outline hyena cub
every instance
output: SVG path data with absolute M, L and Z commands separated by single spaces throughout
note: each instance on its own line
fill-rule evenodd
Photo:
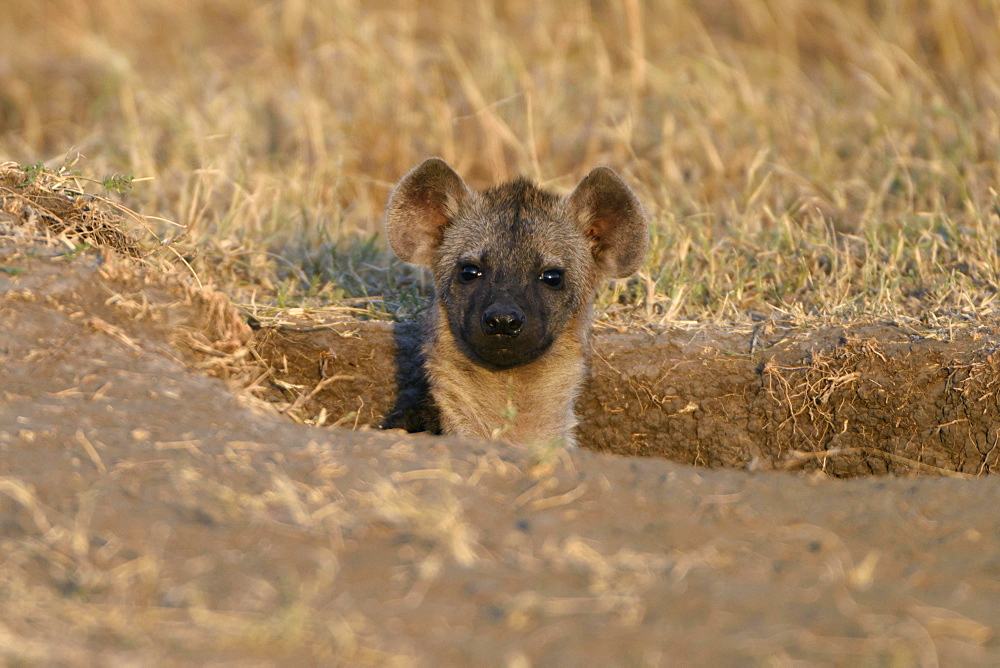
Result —
M 561 197 L 522 178 L 481 192 L 472 191 L 444 161 L 431 157 L 408 173 L 392 193 L 387 212 L 387 234 L 394 253 L 407 262 L 432 268 L 437 293 L 426 324 L 422 346 L 426 376 L 442 432 L 522 442 L 560 441 L 574 446 L 574 404 L 587 373 L 595 291 L 606 279 L 628 277 L 640 266 L 647 248 L 647 224 L 641 205 L 629 187 L 610 168 L 596 167 L 569 196 Z

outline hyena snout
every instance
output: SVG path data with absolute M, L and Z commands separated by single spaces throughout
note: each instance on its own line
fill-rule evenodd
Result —
M 523 330 L 525 322 L 525 315 L 521 309 L 512 303 L 497 302 L 486 309 L 483 314 L 481 323 L 483 332 L 488 335 L 516 337 Z

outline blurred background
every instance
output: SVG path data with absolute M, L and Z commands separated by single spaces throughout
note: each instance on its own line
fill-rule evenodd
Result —
M 617 285 L 601 298 L 607 314 L 623 308 L 647 321 L 843 318 L 878 315 L 928 324 L 993 316 L 1000 254 L 1000 1 L 922 0 L 487 1 L 233 0 L 5 0 L 0 33 L 0 159 L 72 169 L 97 180 L 118 172 L 136 177 L 123 203 L 143 215 L 165 218 L 184 227 L 149 222 L 161 241 L 173 238 L 197 270 L 242 295 L 283 304 L 316 304 L 338 299 L 385 298 L 391 309 L 427 293 L 423 276 L 391 259 L 381 234 L 383 208 L 392 187 L 409 168 L 430 155 L 442 156 L 476 188 L 522 173 L 552 188 L 568 190 L 595 164 L 611 165 L 635 188 L 650 215 L 654 238 L 648 265 L 630 284 Z

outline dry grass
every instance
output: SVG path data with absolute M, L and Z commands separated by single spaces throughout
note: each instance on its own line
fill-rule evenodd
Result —
M 653 252 L 639 280 L 606 293 L 603 303 L 650 321 L 844 318 L 871 314 L 936 324 L 994 314 L 997 287 L 1000 129 L 1000 4 L 904 0 L 883 6 L 857 0 L 820 3 L 803 0 L 514 4 L 479 1 L 438 4 L 291 0 L 281 3 L 197 2 L 63 2 L 17 3 L 6 9 L 0 39 L 16 46 L 0 55 L 0 156 L 26 164 L 43 160 L 51 168 L 73 160 L 85 174 L 130 173 L 141 179 L 127 200 L 132 209 L 183 224 L 183 233 L 165 226 L 159 235 L 176 244 L 203 279 L 214 277 L 246 301 L 308 306 L 344 298 L 385 297 L 390 312 L 416 310 L 427 288 L 424 276 L 389 257 L 377 234 L 389 189 L 405 170 L 428 155 L 442 155 L 475 185 L 524 172 L 555 188 L 570 188 L 593 164 L 610 164 L 634 183 L 654 222 Z
M 429 155 L 442 155 L 476 186 L 523 172 L 554 188 L 569 189 L 595 164 L 610 164 L 636 186 L 655 230 L 649 260 L 636 280 L 615 285 L 600 297 L 606 316 L 648 322 L 782 320 L 797 323 L 877 316 L 935 327 L 995 316 L 1000 259 L 1000 5 L 997 1 L 735 0 L 390 3 L 380 0 L 195 1 L 13 0 L 2 8 L 0 66 L 0 161 L 47 167 L 0 171 L 0 234 L 5 214 L 41 221 L 60 244 L 103 244 L 186 264 L 198 277 L 240 300 L 260 319 L 306 327 L 327 325 L 342 314 L 394 317 L 418 311 L 429 286 L 425 275 L 392 258 L 378 232 L 390 188 L 408 168 Z M 570 503 L 610 505 L 596 483 L 585 487 L 549 452 L 445 461 L 431 469 L 394 463 L 361 480 L 368 462 L 409 462 L 412 452 L 372 446 L 357 460 L 327 444 L 293 447 L 292 432 L 277 445 L 247 439 L 218 444 L 187 437 L 152 443 L 156 459 L 114 462 L 95 438 L 64 439 L 89 468 L 70 491 L 54 478 L 45 491 L 12 474 L 0 478 L 7 542 L 0 541 L 0 586 L 8 613 L 0 626 L 1 653 L 15 663 L 82 663 L 93 659 L 92 647 L 189 652 L 192 657 L 284 656 L 297 646 L 308 661 L 378 664 L 398 659 L 376 648 L 391 635 L 329 586 L 335 576 L 358 584 L 359 601 L 386 589 L 367 569 L 358 535 L 391 545 L 395 560 L 372 570 L 392 573 L 405 609 L 464 567 L 502 578 L 503 554 L 528 571 L 583 584 L 548 590 L 515 584 L 495 595 L 511 629 L 532 631 L 533 621 L 602 614 L 625 630 L 641 625 L 645 608 L 738 564 L 802 563 L 812 529 L 797 526 L 746 548 L 756 522 L 731 542 L 688 540 L 667 552 L 641 526 L 624 535 L 638 546 L 596 545 L 572 533 L 570 511 L 549 526 L 545 516 Z M 863 596 L 879 558 L 856 544 L 816 567 L 809 596 L 835 595 L 844 616 L 867 623 L 832 639 L 789 628 L 799 644 L 844 660 L 845 651 L 916 661 L 900 643 L 912 632 Z M 784 392 L 794 401 L 789 413 L 818 418 L 817 443 L 833 430 L 825 397 L 850 380 L 849 359 L 816 357 Z M 992 628 L 934 607 L 912 613 L 922 649 L 931 633 L 985 644 Z M 113 520 L 166 513 L 186 534 L 146 544 L 112 532 Z M 973 397 L 997 395 L 993 358 L 953 373 L 957 389 Z M 71 217 L 93 203 L 67 169 L 93 177 L 106 188 L 91 216 Z M 917 526 L 943 549 L 957 544 L 947 517 Z M 237 583 L 220 592 L 215 574 L 233 572 L 227 554 L 250 553 Z M 538 546 L 508 530 L 518 519 L 553 534 Z M 759 652 L 783 659 L 784 640 L 769 633 Z M 121 507 L 100 494 L 123 479 Z M 620 494 L 625 522 L 644 506 Z M 503 530 L 486 531 L 486 513 L 503 515 Z M 124 222 L 135 238 L 100 235 Z M 792 453 L 792 458 L 834 457 L 847 451 Z M 817 506 L 817 525 L 842 522 Z M 541 480 L 523 491 L 520 468 Z M 57 190 L 60 211 L 40 200 Z M 497 504 L 493 489 L 522 505 Z M 711 592 L 738 591 L 728 579 Z M 60 508 L 46 499 L 72 497 Z M 663 527 L 686 521 L 675 513 Z
M 141 254 L 140 242 L 130 230 L 125 214 L 140 218 L 127 209 L 104 198 L 89 195 L 83 190 L 79 181 L 83 180 L 64 173 L 49 171 L 38 165 L 24 167 L 9 162 L 0 164 L 0 232 L 50 244 L 64 245 L 75 252 L 81 245 L 113 248 L 126 255 L 136 257 Z

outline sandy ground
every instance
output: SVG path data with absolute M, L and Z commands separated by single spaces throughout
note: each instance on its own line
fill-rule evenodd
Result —
M 746 332 L 718 333 L 707 347 L 669 332 L 604 332 L 593 385 L 582 405 L 584 439 L 596 447 L 676 459 L 518 448 L 500 443 L 366 430 L 395 400 L 391 366 L 374 352 L 392 344 L 392 325 L 358 324 L 323 342 L 320 358 L 288 362 L 289 350 L 310 351 L 306 340 L 282 347 L 243 326 L 222 296 L 199 293 L 180 280 L 140 272 L 122 261 L 8 243 L 0 248 L 0 655 L 9 663 L 85 664 L 313 661 L 357 665 L 735 665 L 807 662 L 917 665 L 1000 663 L 1000 485 L 992 475 L 996 376 L 989 330 L 947 342 L 907 334 L 821 332 L 813 345 L 804 332 L 762 332 L 762 349 L 752 349 Z M 346 405 L 327 398 L 322 420 L 359 430 L 298 425 L 285 414 L 315 420 L 307 395 L 342 362 L 356 370 L 320 390 L 344 390 Z M 615 337 L 650 336 L 645 364 L 633 359 Z M 640 433 L 628 422 L 592 419 L 599 408 L 654 420 Z M 860 441 L 831 442 L 846 416 L 848 439 L 885 423 L 860 453 Z M 678 358 L 698 367 L 702 394 L 675 372 Z M 744 390 L 728 403 L 712 393 L 722 378 Z M 886 471 L 927 474 L 839 479 L 818 472 L 839 475 Z M 929 447 L 958 427 L 953 446 Z M 648 390 L 615 392 L 642 377 Z M 844 448 L 846 452 L 817 458 L 819 448 Z M 792 461 L 808 472 L 776 472 Z M 951 405 L 959 422 L 941 427 Z M 282 341 L 319 334 L 284 332 Z

